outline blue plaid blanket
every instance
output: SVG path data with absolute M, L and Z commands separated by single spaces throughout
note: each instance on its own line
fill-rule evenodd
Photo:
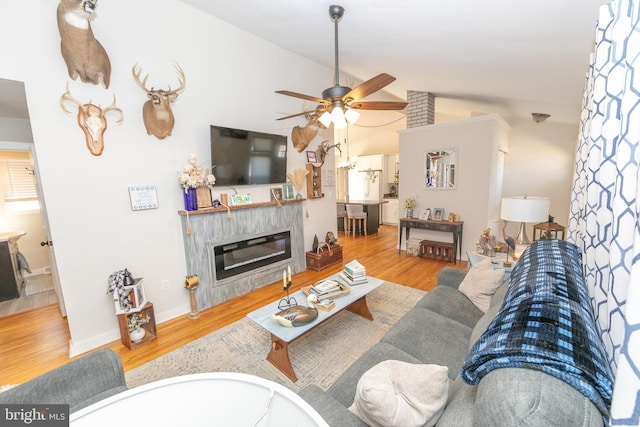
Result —
M 499 313 L 472 348 L 462 368 L 461 377 L 467 383 L 473 385 L 478 384 L 482 377 L 495 369 L 513 367 L 539 370 L 555 377 L 572 386 L 592 401 L 601 412 L 604 418 L 608 419 L 613 387 L 612 375 L 601 339 L 596 330 L 595 321 L 588 293 L 583 279 L 580 250 L 569 242 L 558 240 L 542 240 L 529 247 L 513 268 L 508 292 Z

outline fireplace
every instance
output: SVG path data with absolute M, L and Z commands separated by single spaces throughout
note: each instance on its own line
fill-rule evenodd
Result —
M 266 235 L 227 244 L 219 245 L 214 247 L 215 267 L 217 280 L 221 280 L 277 262 L 291 258 L 291 243 L 290 230 L 278 233 Z
M 184 239 L 186 262 L 186 275 L 199 275 L 200 283 L 195 292 L 198 309 L 203 310 L 278 281 L 282 280 L 282 271 L 290 266 L 293 274 L 306 270 L 304 242 L 303 215 L 302 198 L 287 201 L 258 203 L 231 207 L 232 217 L 228 217 L 226 209 L 218 208 L 208 208 L 190 212 L 180 211 Z M 232 250 L 232 255 L 227 255 L 228 266 L 216 270 L 216 258 L 224 260 L 224 250 Z M 234 274 L 226 278 L 220 278 L 220 272 L 224 275 L 228 270 Z M 217 246 L 222 247 L 222 254 L 216 255 Z M 283 250 L 280 236 L 284 236 L 285 244 Z M 252 262 L 266 263 L 258 267 Z M 273 235 L 278 236 L 271 240 L 266 236 Z

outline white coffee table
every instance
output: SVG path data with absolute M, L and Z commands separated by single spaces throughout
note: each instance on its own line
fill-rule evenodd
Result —
M 269 304 L 248 314 L 247 317 L 271 334 L 271 345 L 267 360 L 271 363 L 290 379 L 295 382 L 297 378 L 289 357 L 289 344 L 344 309 L 348 310 L 369 320 L 374 320 L 368 308 L 366 301 L 366 295 L 381 285 L 383 280 L 368 276 L 368 283 L 351 287 L 351 293 L 335 299 L 335 307 L 329 312 L 319 310 L 318 317 L 315 321 L 302 326 L 294 327 L 284 327 L 270 316 L 280 311 L 278 307 L 279 300 Z M 291 294 L 295 298 L 298 304 L 302 305 L 306 304 L 306 296 L 301 290 Z M 342 282 L 336 274 L 327 278 Z
M 329 427 L 322 417 L 306 402 L 291 390 L 277 383 L 252 375 L 237 373 L 206 373 L 180 376 L 162 380 L 140 386 L 112 396 L 80 410 L 70 415 L 70 427 L 150 426 L 188 426 L 192 427 L 227 426 L 242 426 L 279 427 L 283 425 L 290 425 L 310 427 Z

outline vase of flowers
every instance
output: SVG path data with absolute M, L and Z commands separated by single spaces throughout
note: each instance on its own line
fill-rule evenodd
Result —
M 215 184 L 216 180 L 215 176 L 198 164 L 196 154 L 191 154 L 187 165 L 178 174 L 179 185 L 184 189 L 184 198 L 185 210 L 190 211 L 198 210 L 198 189 L 202 189 L 204 188 L 208 191 L 210 186 Z
M 404 207 L 406 211 L 406 217 L 409 218 L 413 218 L 413 211 L 414 209 L 417 205 L 417 199 L 415 198 L 407 198 L 404 203 Z

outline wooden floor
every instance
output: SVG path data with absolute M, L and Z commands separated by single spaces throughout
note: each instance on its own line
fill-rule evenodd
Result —
M 66 321 L 61 316 L 56 304 L 39 309 L 21 313 L 0 319 L 0 385 L 21 383 L 68 362 L 68 342 L 70 338 Z M 282 283 L 278 282 L 203 311 L 198 319 L 189 320 L 187 315 L 157 325 L 157 339 L 130 351 L 118 341 L 105 345 L 121 355 L 125 372 L 244 317 L 247 313 L 283 296 Z M 343 248 L 343 262 L 348 262 L 355 258 L 365 266 L 369 275 L 393 282 L 428 291 L 435 286 L 438 270 L 454 264 L 407 256 L 405 252 L 397 253 L 397 226 L 381 226 L 378 233 L 370 236 L 346 237 L 340 232 L 339 243 Z M 336 265 L 321 271 L 307 270 L 292 277 L 292 291 L 302 287 L 341 270 L 343 265 Z M 466 262 L 457 261 L 456 268 L 466 268 Z

